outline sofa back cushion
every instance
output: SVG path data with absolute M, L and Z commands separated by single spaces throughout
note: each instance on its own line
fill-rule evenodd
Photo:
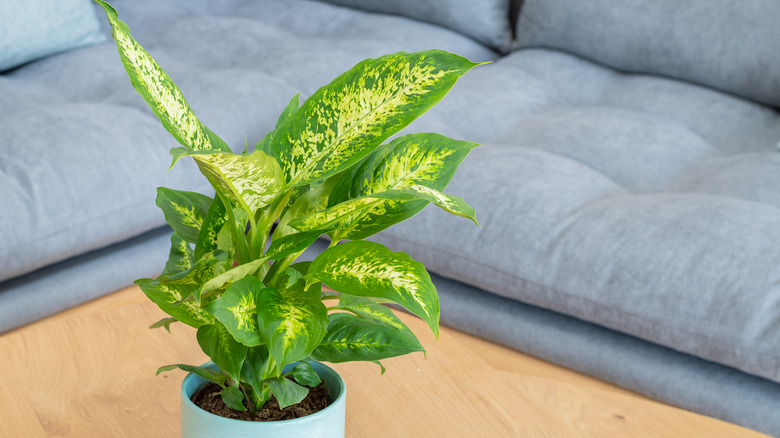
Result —
M 506 52 L 509 48 L 512 38 L 510 17 L 510 0 L 321 0 L 334 4 L 370 11 L 390 14 L 401 15 L 415 19 L 432 23 L 457 31 L 501 52 Z
M 518 47 L 545 47 L 563 50 L 625 71 L 663 75 L 700 84 L 774 106 L 780 106 L 780 1 L 774 0 L 619 0 L 525 0 L 517 24 Z
M 0 72 L 45 56 L 106 41 L 106 37 L 102 32 L 90 0 L 26 0 L 22 1 L 0 1 Z

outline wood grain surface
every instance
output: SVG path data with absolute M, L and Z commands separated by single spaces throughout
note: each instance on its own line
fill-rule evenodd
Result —
M 444 327 L 436 342 L 424 323 L 406 314 L 398 314 L 420 337 L 428 355 L 415 354 L 383 361 L 388 371 L 381 377 L 377 366 L 370 363 L 335 364 L 347 384 L 347 437 L 762 437 L 759 433 L 649 400 L 644 397 Z M 184 372 L 169 372 L 155 377 L 157 367 L 172 363 L 200 364 L 207 361 L 194 339 L 194 330 L 180 324 L 172 326 L 172 333 L 146 328 L 165 315 L 134 286 L 107 297 L 0 336 L 0 351 L 5 361 L 0 378 L 0 436 L 17 438 L 60 437 L 179 437 L 179 391 Z

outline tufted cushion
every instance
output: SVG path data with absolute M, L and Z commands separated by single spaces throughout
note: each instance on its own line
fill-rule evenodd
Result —
M 32 60 L 58 53 L 104 42 L 107 38 L 102 34 L 89 0 L 60 0 L 56 1 L 34 0 L 0 2 L 0 72 Z
M 777 54 L 780 40 L 780 2 L 773 0 L 683 0 L 626 0 L 618 2 L 610 0 L 525 0 L 517 27 L 518 41 L 521 47 L 546 47 L 564 50 L 625 71 L 663 75 L 694 82 L 775 106 L 780 108 L 780 58 Z
M 446 100 L 413 126 L 413 130 L 442 130 L 449 135 L 484 143 L 465 160 L 446 192 L 464 197 L 476 209 L 482 228 L 431 208 L 375 238 L 394 249 L 406 251 L 436 273 L 520 301 L 560 312 L 780 382 L 780 307 L 780 154 L 775 146 L 780 136 L 780 119 L 774 110 L 708 89 L 663 78 L 619 73 L 561 52 L 525 49 L 474 71 L 462 79 Z
M 133 237 L 164 225 L 164 219 L 153 202 L 157 185 L 187 190 L 206 190 L 207 185 L 193 164 L 186 159 L 168 174 L 169 148 L 178 146 L 132 88 L 112 42 L 35 62 L 0 76 L 0 187 L 0 281 Z M 159 2 L 150 0 L 116 1 L 112 2 L 139 41 L 156 57 L 182 90 L 203 122 L 237 149 L 243 147 L 245 136 L 252 145 L 273 127 L 278 114 L 298 91 L 305 96 L 364 58 L 402 50 L 411 51 L 439 47 L 479 60 L 491 59 L 495 54 L 468 38 L 442 28 L 397 17 L 370 14 L 317 2 L 295 1 L 199 1 Z
M 511 30 L 509 21 L 510 5 L 509 0 L 396 0 L 392 1 L 382 0 L 322 0 L 335 4 L 382 13 L 396 14 L 440 25 L 455 30 L 471 37 L 497 50 L 508 51 L 511 41 Z

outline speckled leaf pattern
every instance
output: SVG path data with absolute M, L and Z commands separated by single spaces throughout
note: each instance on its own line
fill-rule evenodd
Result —
M 200 122 L 186 101 L 183 95 L 168 75 L 139 43 L 132 37 L 126 24 L 117 18 L 117 11 L 104 1 L 96 0 L 105 11 L 112 28 L 112 33 L 121 58 L 133 86 L 144 99 L 168 131 L 184 146 L 190 150 L 230 150 L 226 144 Z
M 263 341 L 259 334 L 257 319 L 256 298 L 263 286 L 256 277 L 248 276 L 231 284 L 220 297 L 208 303 L 204 308 L 223 324 L 230 334 L 239 342 L 249 347 L 261 345 Z
M 271 260 L 279 260 L 290 255 L 304 250 L 310 246 L 320 236 L 326 232 L 323 230 L 317 230 L 291 234 L 273 240 L 266 253 L 264 258 Z
M 347 228 L 359 220 L 370 210 L 381 202 L 378 198 L 368 197 L 363 197 L 349 200 L 324 210 L 312 213 L 290 221 L 288 225 L 302 232 L 308 232 L 325 228 L 328 229 L 338 229 Z
M 360 165 L 351 170 L 347 177 L 341 179 L 332 192 L 329 201 L 330 207 L 346 200 L 392 190 L 400 190 L 414 186 L 423 186 L 440 192 L 444 190 L 452 178 L 460 163 L 477 144 L 464 141 L 454 140 L 439 134 L 419 133 L 402 136 L 379 147 Z M 359 220 L 353 222 L 348 230 L 342 230 L 337 238 L 355 240 L 370 236 L 394 224 L 410 218 L 422 210 L 432 198 L 422 200 L 387 200 L 376 205 Z M 473 217 L 473 209 L 454 200 L 461 208 L 454 209 L 468 217 Z
M 423 265 L 402 252 L 393 252 L 378 243 L 366 241 L 351 241 L 329 248 L 316 257 L 309 268 L 308 281 L 316 279 L 344 294 L 387 299 L 399 304 L 425 321 L 437 337 L 439 329 L 439 302 L 435 287 Z
M 198 328 L 196 335 L 197 340 L 203 352 L 222 370 L 228 373 L 234 380 L 238 378 L 244 361 L 248 351 L 248 347 L 236 341 L 227 330 L 219 321 L 212 324 L 204 325 Z
M 329 316 L 330 320 L 326 336 L 317 348 L 311 354 L 312 359 L 334 363 L 354 361 L 377 361 L 383 359 L 425 350 L 416 338 L 391 326 L 347 313 L 334 313 Z
M 238 155 L 226 153 L 192 154 L 201 171 L 216 189 L 249 214 L 253 215 L 256 210 L 269 204 L 282 191 L 284 184 L 283 173 L 276 160 L 261 151 L 257 151 L 248 155 Z
M 207 196 L 194 192 L 174 190 L 160 186 L 157 190 L 156 205 L 163 211 L 166 221 L 182 238 L 191 243 L 196 243 L 201 227 L 213 200 Z
M 269 349 L 271 356 L 280 367 L 288 363 L 303 359 L 315 348 L 324 335 L 327 325 L 327 309 L 318 299 L 302 293 L 298 296 L 287 294 L 283 295 L 273 288 L 266 288 L 261 292 L 257 302 L 259 327 L 262 337 Z
M 223 265 L 227 259 L 227 254 L 221 251 L 216 251 L 205 256 L 193 264 L 191 268 L 185 271 L 174 274 L 167 274 L 160 277 L 160 281 L 165 284 L 199 285 L 220 274 L 224 269 Z
M 189 300 L 185 300 L 191 293 L 194 288 L 192 285 L 168 284 L 161 284 L 158 278 L 156 280 L 146 278 L 140 279 L 135 282 L 150 300 L 156 304 L 166 313 L 186 324 L 196 328 L 209 323 L 213 322 L 214 318 L 207 312 L 203 310 L 193 301 Z
M 340 172 L 364 157 L 385 140 L 402 129 L 444 97 L 459 77 L 476 65 L 463 57 L 437 50 L 412 53 L 401 52 L 363 61 L 313 94 L 290 119 L 277 129 L 270 147 L 271 154 L 280 160 L 289 184 L 304 185 Z
M 339 301 L 338 308 L 352 312 L 361 317 L 391 326 L 405 332 L 412 333 L 410 329 L 387 307 L 377 303 L 370 298 L 360 297 L 343 294 Z
M 193 293 L 196 300 L 200 300 L 207 294 L 212 291 L 217 290 L 228 284 L 236 282 L 248 276 L 252 275 L 259 270 L 264 263 L 266 263 L 267 259 L 257 259 L 252 261 L 232 268 L 204 283 L 202 287 Z M 263 288 L 261 287 L 258 291 Z
M 398 201 L 415 200 L 425 200 L 433 203 L 448 212 L 455 215 L 470 219 L 478 225 L 475 210 L 470 206 L 461 198 L 446 194 L 426 186 L 416 185 L 412 185 L 402 189 L 388 191 L 370 195 L 385 199 Z
M 171 246 L 169 254 L 169 257 L 162 274 L 167 275 L 175 274 L 189 270 L 192 266 L 194 262 L 194 254 L 192 249 L 188 242 L 181 238 L 177 232 L 173 232 L 171 238 Z
M 196 260 L 200 259 L 206 254 L 218 249 L 218 234 L 222 227 L 228 220 L 229 217 L 222 202 L 219 198 L 215 198 L 212 202 L 202 223 L 197 239 L 194 251 L 194 256 Z

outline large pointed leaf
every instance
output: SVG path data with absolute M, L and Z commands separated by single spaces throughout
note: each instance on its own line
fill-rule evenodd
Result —
M 248 347 L 236 341 L 227 330 L 219 321 L 215 323 L 199 327 L 196 336 L 198 343 L 205 354 L 222 370 L 227 372 L 235 381 L 239 375 L 248 350 Z
M 190 150 L 208 150 L 212 149 L 230 151 L 226 144 L 200 122 L 186 101 L 183 95 L 167 74 L 137 41 L 133 39 L 126 24 L 117 18 L 117 11 L 103 0 L 95 0 L 106 12 L 122 62 L 135 89 L 147 103 L 166 129 L 184 146 Z
M 418 133 L 402 136 L 378 148 L 360 165 L 352 169 L 334 188 L 329 199 L 329 207 L 347 200 L 393 190 L 401 190 L 415 186 L 423 186 L 440 192 L 444 190 L 452 178 L 458 166 L 471 150 L 478 145 L 470 142 L 454 140 L 438 134 L 424 133 Z M 365 214 L 359 221 L 353 221 L 350 228 L 339 233 L 338 239 L 359 240 L 374 234 L 389 226 L 407 219 L 415 215 L 427 205 L 426 200 L 403 200 L 399 199 L 380 202 Z M 471 207 L 455 210 L 470 217 Z M 447 205 L 441 202 L 440 206 Z
M 182 322 L 196 328 L 209 323 L 213 322 L 214 318 L 207 312 L 201 309 L 194 301 L 184 299 L 190 296 L 195 286 L 184 284 L 162 284 L 159 279 L 152 279 L 145 278 L 134 281 L 150 300 L 159 306 L 163 311 Z
M 210 205 L 206 215 L 203 221 L 197 239 L 194 251 L 194 256 L 197 261 L 208 253 L 218 249 L 218 234 L 222 227 L 228 220 L 228 215 L 222 202 L 218 197 L 215 197 Z
M 387 299 L 399 304 L 424 320 L 438 337 L 439 315 L 439 302 L 435 287 L 423 265 L 402 252 L 393 252 L 380 244 L 367 241 L 351 241 L 327 249 L 312 262 L 308 272 L 309 280 L 316 279 L 344 294 Z
M 362 198 L 351 199 L 321 211 L 314 212 L 295 219 L 289 222 L 289 226 L 303 232 L 309 232 L 313 230 L 332 229 L 347 229 L 364 217 L 366 213 L 382 202 L 379 198 L 373 197 L 360 197 Z
M 296 253 L 303 251 L 316 241 L 319 237 L 328 230 L 320 230 L 303 232 L 299 233 L 291 234 L 273 240 L 264 257 L 269 260 L 279 260 Z
M 250 397 L 255 405 L 255 409 L 259 410 L 265 402 L 270 399 L 270 388 L 263 381 L 271 376 L 272 371 L 275 367 L 266 346 L 260 345 L 249 349 L 242 367 L 240 377 L 241 381 L 248 383 L 252 388 L 252 396 Z
M 200 229 L 209 209 L 212 199 L 199 193 L 175 190 L 163 187 L 158 187 L 157 192 L 156 205 L 163 211 L 166 221 L 180 236 L 190 243 L 196 243 Z
M 176 232 L 173 232 L 171 238 L 171 247 L 168 260 L 162 273 L 164 275 L 170 275 L 186 271 L 192 268 L 194 261 L 193 251 L 189 244 Z
M 354 313 L 359 316 L 375 322 L 385 324 L 407 333 L 412 334 L 411 330 L 387 307 L 377 303 L 370 298 L 353 296 L 352 295 L 342 294 L 337 308 L 343 310 L 347 310 Z
M 432 188 L 420 185 L 412 185 L 402 189 L 391 190 L 370 195 L 369 196 L 396 201 L 425 200 L 433 203 L 448 212 L 452 214 L 470 219 L 476 224 L 478 224 L 474 209 L 461 198 L 446 194 Z
M 272 141 L 277 129 L 290 119 L 295 112 L 299 109 L 299 103 L 300 93 L 297 93 L 291 100 L 278 118 L 275 128 L 271 131 L 255 146 L 255 150 L 260 150 L 270 155 L 271 154 L 270 150 Z
M 266 263 L 267 259 L 256 259 L 252 261 L 232 268 L 208 281 L 198 290 L 193 293 L 195 300 L 202 300 L 207 293 L 221 288 L 227 284 L 236 282 L 248 276 L 254 275 Z M 258 291 L 263 288 L 261 287 Z
M 326 307 L 317 299 L 308 294 L 303 293 L 299 295 L 287 294 L 283 295 L 273 288 L 266 288 L 261 293 L 257 300 L 258 318 L 260 331 L 272 357 L 280 367 L 292 362 L 305 358 L 316 346 L 324 335 L 328 323 Z
M 426 351 L 415 337 L 394 327 L 347 313 L 335 313 L 329 315 L 330 319 L 327 334 L 318 347 L 312 352 L 311 357 L 316 360 L 334 363 L 353 361 L 375 361 L 419 351 Z
M 230 153 L 195 153 L 191 154 L 202 172 L 218 192 L 225 196 L 245 211 L 249 215 L 253 215 L 256 210 L 269 204 L 284 189 L 284 179 L 277 161 L 260 150 L 248 155 L 238 155 Z
M 224 265 L 227 260 L 227 254 L 222 251 L 215 251 L 196 261 L 188 270 L 173 274 L 167 274 L 160 277 L 160 281 L 165 284 L 175 284 L 199 286 L 215 276 L 220 274 L 224 269 Z
M 257 319 L 256 299 L 264 285 L 254 276 L 248 276 L 231 284 L 221 296 L 205 306 L 206 310 L 222 323 L 235 340 L 249 347 L 261 345 L 263 341 L 259 334 Z
M 444 97 L 459 77 L 477 64 L 459 56 L 438 50 L 409 53 L 401 52 L 363 61 L 313 94 L 288 121 L 278 128 L 271 145 L 271 154 L 278 158 L 291 185 L 303 185 L 338 173 L 363 158 L 385 140 L 402 129 Z

